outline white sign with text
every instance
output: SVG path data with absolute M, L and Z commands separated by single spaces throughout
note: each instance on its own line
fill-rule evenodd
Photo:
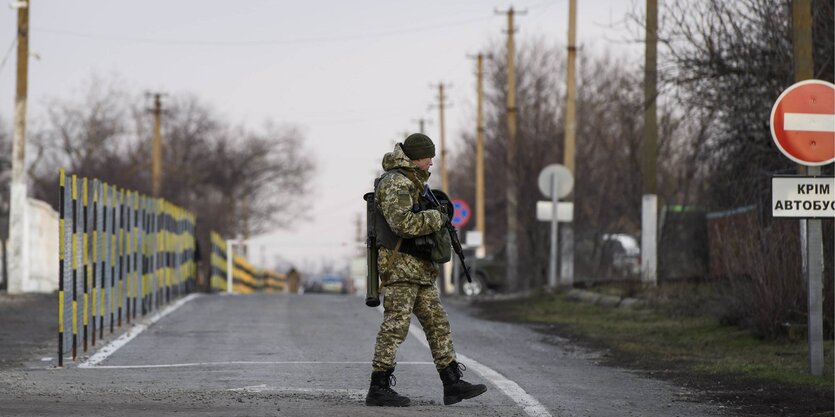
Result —
M 835 177 L 814 177 L 793 176 L 789 177 L 772 177 L 772 217 L 814 218 L 835 217 Z

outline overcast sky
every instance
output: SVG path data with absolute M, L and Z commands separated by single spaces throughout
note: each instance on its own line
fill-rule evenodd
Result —
M 29 61 L 29 118 L 41 118 L 49 98 L 77 96 L 93 75 L 123 79 L 129 92 L 160 91 L 172 94 L 194 93 L 230 120 L 256 129 L 266 120 L 300 126 L 317 167 L 312 194 L 293 204 L 306 204 L 314 221 L 296 224 L 293 230 L 279 230 L 252 239 L 249 258 L 257 264 L 282 260 L 300 265 L 319 265 L 323 258 L 341 265 L 357 252 L 356 218 L 365 215 L 362 195 L 371 188 L 383 154 L 407 131 L 418 131 L 418 118 L 432 119 L 425 132 L 439 143 L 438 110 L 429 107 L 436 103 L 438 82 L 452 84 L 447 96 L 452 105 L 445 114 L 448 151 L 455 153 L 462 131 L 474 131 L 475 63 L 466 57 L 505 39 L 507 19 L 494 13 L 511 7 L 528 12 L 515 18 L 519 40 L 540 37 L 562 46 L 567 42 L 568 0 L 491 1 L 487 0 L 358 1 L 176 0 L 115 1 L 111 0 L 34 0 L 30 12 L 30 52 L 39 57 Z M 578 41 L 582 53 L 622 52 L 627 49 L 641 53 L 643 49 L 627 43 L 623 15 L 636 4 L 642 9 L 643 0 L 578 0 Z M 0 51 L 5 61 L 0 71 L 0 116 L 11 129 L 14 105 L 16 13 L 5 0 L 0 11 Z M 642 63 L 642 55 L 632 55 Z

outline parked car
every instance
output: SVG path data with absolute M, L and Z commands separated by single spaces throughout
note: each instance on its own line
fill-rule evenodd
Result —
M 641 252 L 638 240 L 630 234 L 603 234 L 602 243 L 603 256 L 601 262 L 606 266 L 604 273 L 611 278 L 630 278 L 640 274 L 641 262 Z M 471 272 L 473 283 L 468 283 L 462 269 L 459 278 L 460 293 L 469 296 L 476 296 L 490 292 L 497 292 L 502 291 L 505 283 L 505 261 L 503 253 L 499 255 L 476 259 L 472 257 L 466 258 L 466 263 Z
M 635 237 L 627 234 L 605 234 L 602 236 L 603 242 L 603 260 L 604 264 L 608 264 L 612 275 L 621 278 L 626 278 L 639 275 L 641 268 L 641 252 L 639 243 Z
M 499 259 L 491 255 L 483 258 L 467 257 L 466 264 L 471 273 L 472 283 L 467 282 L 466 276 L 463 270 L 460 271 L 459 278 L 460 293 L 469 296 L 475 296 L 494 291 L 499 291 L 503 288 L 505 281 L 505 263 L 504 259 Z
M 346 283 L 346 279 L 338 275 L 326 274 L 315 276 L 305 284 L 305 293 L 326 293 L 345 294 L 349 293 L 349 287 Z

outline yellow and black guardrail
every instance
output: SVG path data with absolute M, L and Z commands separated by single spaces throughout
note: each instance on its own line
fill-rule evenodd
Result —
M 226 272 L 228 267 L 227 262 L 227 248 L 226 243 L 218 233 L 211 231 L 210 234 L 211 246 L 210 267 L 210 287 L 212 291 L 216 291 L 227 292 L 227 276 Z
M 285 274 L 270 270 L 257 268 L 252 265 L 242 256 L 233 254 L 232 271 L 232 287 L 231 292 L 240 293 L 267 292 L 287 292 L 287 278 Z M 228 291 L 228 273 L 229 267 L 227 242 L 217 233 L 212 230 L 211 235 L 212 248 L 211 253 L 211 272 L 210 283 L 213 291 Z
M 58 365 L 63 366 L 65 347 L 71 347 L 72 359 L 76 359 L 80 340 L 84 352 L 88 350 L 88 339 L 94 347 L 98 336 L 102 340 L 106 327 L 112 335 L 115 326 L 121 326 L 123 321 L 128 323 L 139 314 L 144 315 L 192 290 L 196 277 L 195 250 L 195 215 L 160 198 L 153 198 L 94 179 L 70 177 L 61 169 L 59 175 L 59 282 Z

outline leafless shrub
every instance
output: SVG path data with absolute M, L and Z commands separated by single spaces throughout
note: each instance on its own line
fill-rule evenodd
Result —
M 797 284 L 803 282 L 802 272 L 800 268 L 800 244 L 797 237 L 798 223 L 793 221 L 775 221 L 767 228 L 763 227 L 755 209 L 710 221 L 709 232 L 714 255 L 712 272 L 718 289 L 717 294 L 724 307 L 720 313 L 720 319 L 725 323 L 750 328 L 757 336 L 772 338 L 783 334 L 785 323 L 804 323 L 806 315 L 806 302 L 804 286 Z

